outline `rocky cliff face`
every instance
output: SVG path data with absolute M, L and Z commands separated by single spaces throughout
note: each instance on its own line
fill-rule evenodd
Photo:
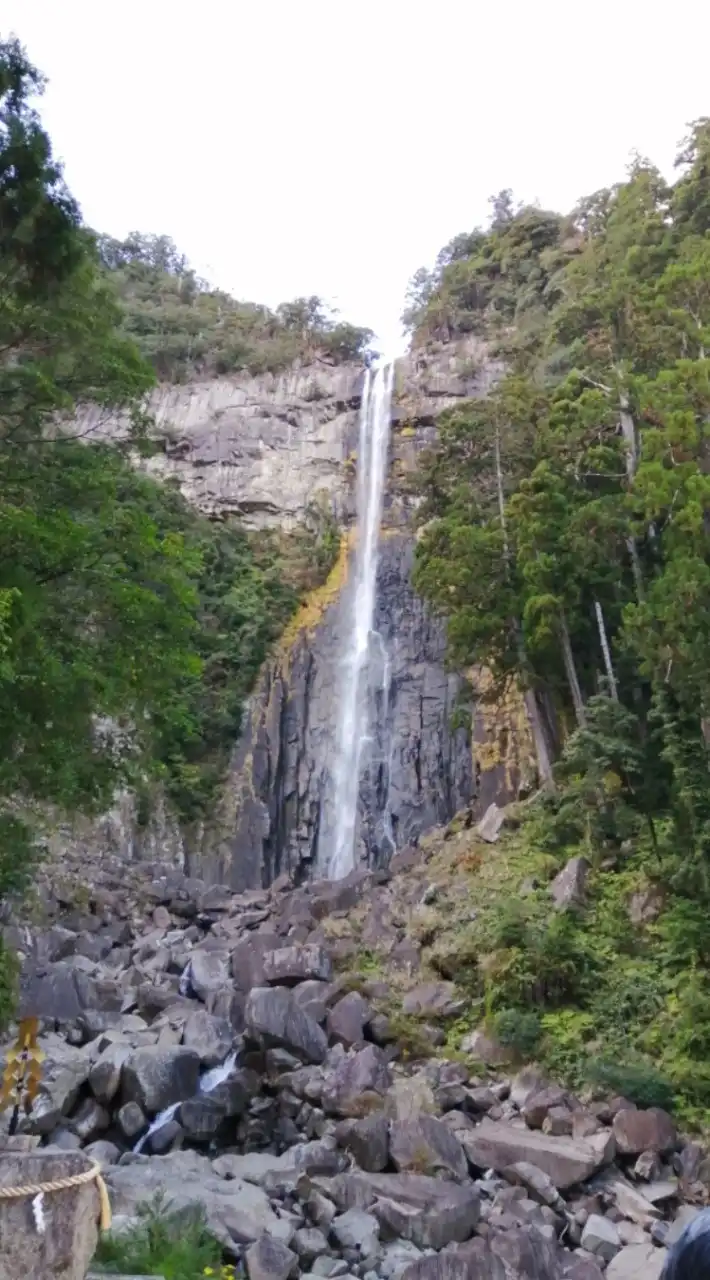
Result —
M 306 599 L 265 669 L 249 705 L 218 811 L 203 830 L 185 835 L 182 858 L 198 874 L 243 889 L 267 885 L 285 871 L 297 882 L 313 875 L 327 860 L 332 812 L 330 791 L 349 561 L 354 534 L 353 484 L 356 470 L 357 418 L 363 375 L 361 367 L 319 365 L 285 375 L 240 381 L 224 380 L 156 391 L 152 404 L 162 450 L 145 464 L 154 475 L 176 479 L 187 498 L 211 515 L 239 514 L 251 528 L 292 527 L 302 520 L 310 502 L 325 497 L 344 531 L 340 557 L 326 584 Z M 462 398 L 484 395 L 500 371 L 476 338 L 414 353 L 398 365 L 376 605 L 379 660 L 373 663 L 370 693 L 371 740 L 361 783 L 360 859 L 371 865 L 383 865 L 391 854 L 477 799 L 506 801 L 516 794 L 526 769 L 520 752 L 518 708 L 506 708 L 498 719 L 479 706 L 468 728 L 451 723 L 462 689 L 462 679 L 445 669 L 445 632 L 414 593 L 410 581 L 416 526 L 416 500 L 410 482 L 420 451 L 435 439 L 437 414 Z M 161 844 L 154 822 L 142 836 L 120 808 L 110 827 L 112 844 L 133 857 L 145 842 Z M 119 425 L 100 423 L 100 429 L 114 433 Z

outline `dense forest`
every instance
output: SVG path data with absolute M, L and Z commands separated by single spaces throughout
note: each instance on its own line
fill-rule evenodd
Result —
M 338 325 L 316 299 L 296 300 L 274 316 L 206 289 L 165 237 L 131 237 L 121 245 L 85 228 L 33 104 L 43 82 L 16 41 L 0 43 L 0 696 L 0 900 L 27 884 L 40 851 L 42 818 L 52 804 L 69 811 L 101 812 L 119 784 L 132 785 L 145 800 L 156 782 L 164 786 L 179 816 L 187 823 L 207 816 L 240 724 L 242 705 L 269 647 L 298 603 L 299 589 L 327 572 L 337 540 L 319 513 L 288 546 L 262 536 L 256 544 L 235 522 L 210 522 L 189 507 L 173 487 L 157 485 L 131 465 L 131 454 L 151 450 L 149 424 L 140 406 L 156 378 L 239 368 L 272 368 L 309 352 L 334 361 L 357 349 L 370 335 Z M 76 410 L 90 402 L 110 411 L 129 410 L 131 439 L 113 446 L 76 436 Z
M 678 179 L 670 185 L 649 161 L 636 157 L 625 181 L 590 196 L 565 217 L 530 206 L 516 207 L 509 191 L 495 197 L 490 227 L 459 236 L 443 250 L 433 271 L 419 271 L 412 282 L 406 316 L 415 344 L 478 334 L 508 371 L 488 398 L 469 402 L 441 416 L 438 444 L 424 457 L 420 476 L 424 524 L 415 570 L 418 588 L 447 617 L 451 659 L 459 668 L 482 662 L 494 673 L 494 694 L 512 682 L 523 690 L 544 788 L 526 814 L 523 835 L 543 886 L 480 923 L 478 946 L 494 954 L 485 988 L 488 1009 L 508 1031 L 574 1074 L 596 1054 L 628 1067 L 624 1082 L 656 1070 L 692 1105 L 710 1105 L 710 476 L 710 119 L 695 123 L 678 158 Z M 591 896 L 584 912 L 550 919 L 545 882 L 575 853 L 591 863 Z M 642 919 L 629 918 L 632 898 Z

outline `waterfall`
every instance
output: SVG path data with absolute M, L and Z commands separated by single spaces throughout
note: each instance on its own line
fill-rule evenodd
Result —
M 353 580 L 347 599 L 347 612 L 344 624 L 345 645 L 341 671 L 333 778 L 334 819 L 322 861 L 329 878 L 340 879 L 355 867 L 355 846 L 358 822 L 358 800 L 363 748 L 368 736 L 368 679 L 374 611 L 380 529 L 386 473 L 394 371 L 394 363 L 382 363 L 366 370 L 360 414 L 357 471 L 357 538 Z
M 208 1095 L 221 1084 L 228 1079 L 235 1069 L 238 1061 L 238 1051 L 233 1051 L 222 1063 L 204 1072 L 201 1077 L 198 1087 L 198 1093 Z M 146 1132 L 134 1146 L 134 1154 L 140 1154 L 151 1136 L 158 1131 L 171 1120 L 178 1110 L 181 1104 L 177 1102 L 170 1105 L 157 1115 Z

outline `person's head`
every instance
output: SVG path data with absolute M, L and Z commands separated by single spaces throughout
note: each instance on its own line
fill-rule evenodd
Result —
M 710 1208 L 701 1212 L 689 1223 L 676 1243 L 670 1250 L 660 1280 L 710 1280 Z

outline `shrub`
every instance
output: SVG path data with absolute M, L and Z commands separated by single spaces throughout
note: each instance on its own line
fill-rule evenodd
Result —
M 515 1009 L 503 1009 L 494 1019 L 493 1029 L 496 1037 L 503 1046 L 511 1049 L 518 1059 L 528 1059 L 534 1057 L 542 1036 L 542 1022 L 540 1016 L 531 1010 L 526 1012 Z
M 134 1274 L 163 1276 L 167 1280 L 195 1280 L 202 1274 L 219 1276 L 222 1259 L 222 1247 L 207 1230 L 204 1214 L 197 1210 L 171 1211 L 164 1200 L 158 1196 L 150 1205 L 140 1206 L 138 1211 L 139 1223 L 134 1229 L 114 1236 L 108 1235 L 101 1240 L 95 1261 L 95 1269 L 107 1274 L 121 1275 Z
M 626 1062 L 615 1063 L 600 1061 L 588 1064 L 584 1073 L 589 1083 L 596 1085 L 606 1091 L 620 1095 L 642 1108 L 658 1107 L 671 1111 L 675 1104 L 674 1086 L 662 1073 L 650 1064 Z

